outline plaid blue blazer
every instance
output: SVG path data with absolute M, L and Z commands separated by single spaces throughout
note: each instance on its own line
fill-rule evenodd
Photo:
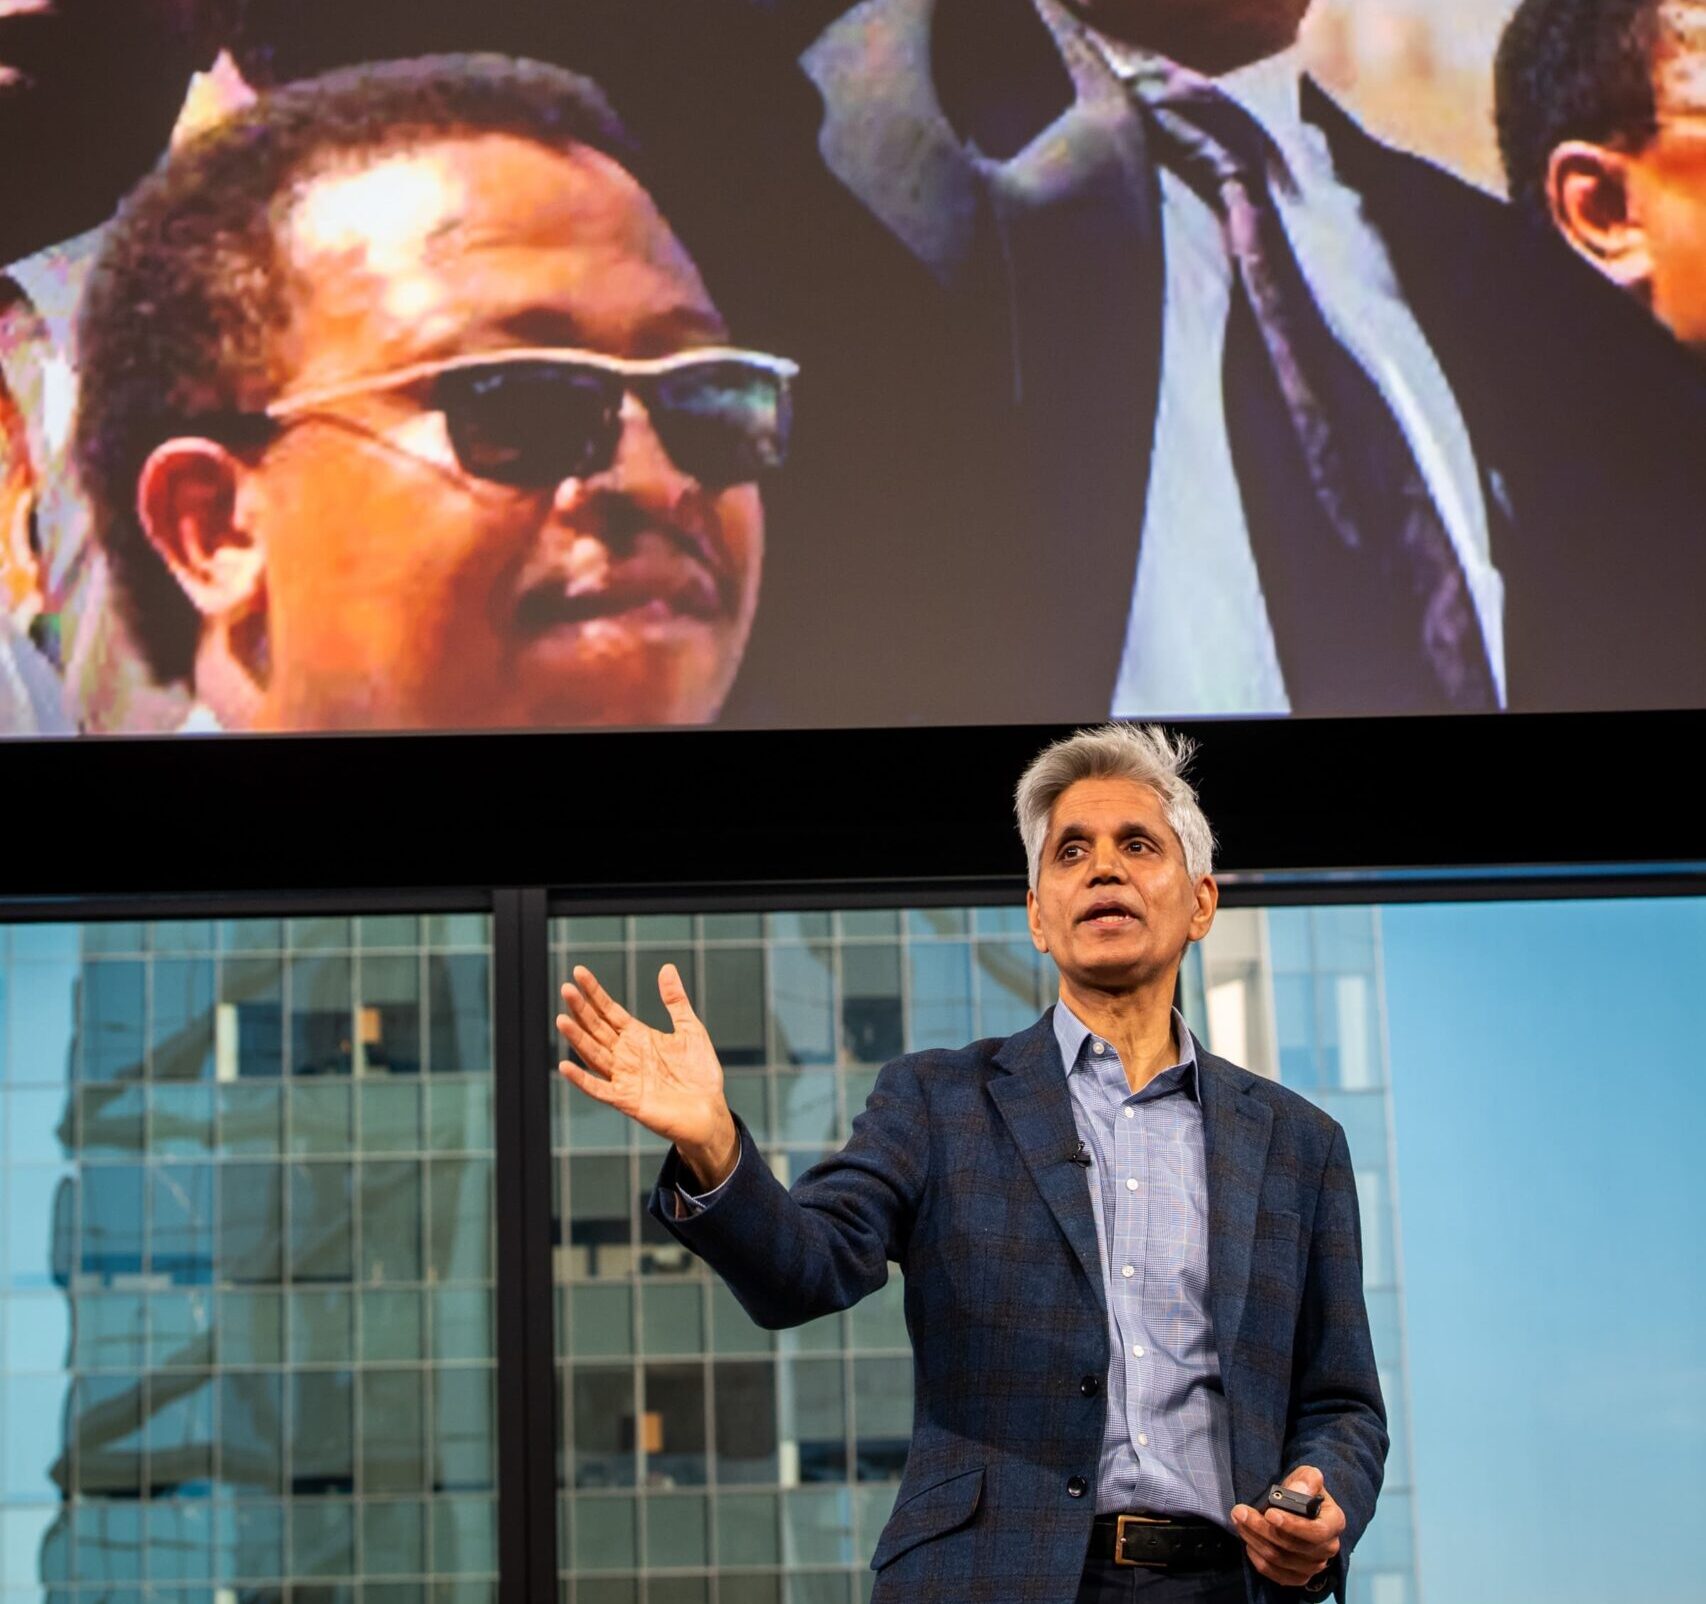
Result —
M 709 1209 L 693 1218 L 675 1218 L 679 1160 L 670 1154 L 649 1204 L 654 1217 L 718 1273 L 761 1327 L 786 1328 L 851 1305 L 886 1282 L 890 1260 L 902 1267 L 915 1373 L 914 1433 L 896 1505 L 874 1553 L 875 1604 L 928 1600 L 991 1604 L 1073 1604 L 1087 1550 L 1107 1397 L 1082 1393 L 1081 1378 L 1105 1375 L 1109 1362 L 1105 1297 L 1086 1169 L 1071 1161 L 1079 1142 L 1050 1014 L 1013 1038 L 905 1056 L 885 1066 L 845 1148 L 783 1188 L 743 1128 L 740 1163 Z M 1295 1465 L 1315 1464 L 1347 1516 L 1343 1560 L 1373 1515 L 1388 1439 L 1363 1297 L 1358 1207 L 1344 1131 L 1300 1096 L 1211 1055 L 1198 1045 L 1209 1204 L 1211 1307 L 1229 1416 L 1234 1488 L 1248 1502 Z M 1302 1598 L 1247 1571 L 1251 1604 Z M 1343 1599 L 1344 1566 L 1336 1561 L 1333 1590 Z

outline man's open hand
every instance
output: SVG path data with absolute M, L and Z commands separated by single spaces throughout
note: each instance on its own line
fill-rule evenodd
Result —
M 674 1026 L 672 1033 L 659 1032 L 633 1017 L 605 991 L 589 969 L 575 966 L 574 982 L 561 987 L 567 1013 L 557 1016 L 557 1027 L 587 1067 L 563 1060 L 559 1071 L 590 1097 L 610 1105 L 673 1144 L 698 1181 L 708 1191 L 732 1172 L 739 1150 L 738 1135 L 724 1095 L 722 1067 L 706 1031 L 690 1004 L 676 967 L 666 963 L 659 972 L 657 989 Z
M 1261 1575 L 1284 1586 L 1301 1587 L 1325 1568 L 1340 1550 L 1340 1535 L 1347 1524 L 1342 1510 L 1326 1489 L 1320 1471 L 1312 1466 L 1298 1466 L 1284 1480 L 1283 1485 L 1307 1496 L 1321 1493 L 1324 1502 L 1314 1521 L 1271 1509 L 1259 1513 L 1248 1505 L 1236 1505 L 1231 1512 L 1237 1534 L 1245 1544 L 1251 1563 Z

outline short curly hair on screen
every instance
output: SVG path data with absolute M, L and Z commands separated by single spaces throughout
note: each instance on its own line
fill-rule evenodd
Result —
M 1197 750 L 1194 741 L 1158 726 L 1112 723 L 1080 731 L 1047 747 L 1028 765 L 1015 790 L 1015 811 L 1026 854 L 1030 887 L 1036 888 L 1054 804 L 1071 785 L 1087 779 L 1123 779 L 1149 786 L 1161 799 L 1165 819 L 1181 843 L 1187 870 L 1193 881 L 1212 872 L 1215 840 L 1186 772 Z
M 1660 13 L 1664 0 L 1523 0 L 1502 35 L 1495 63 L 1495 115 L 1499 147 L 1513 204 L 1534 223 L 1551 227 L 1548 181 L 1552 153 L 1565 141 L 1577 139 L 1611 147 L 1639 149 L 1656 129 L 1655 58 L 1660 38 Z
M 110 226 L 79 312 L 81 391 L 74 443 L 75 460 L 113 576 L 118 606 L 153 676 L 162 684 L 191 679 L 202 618 L 147 538 L 135 511 L 140 472 L 155 447 L 178 435 L 214 437 L 239 453 L 261 450 L 271 432 L 262 414 L 288 376 L 286 353 L 298 286 L 279 243 L 296 195 L 319 175 L 355 169 L 398 152 L 450 138 L 508 135 L 558 151 L 587 146 L 615 159 L 644 185 L 636 146 L 596 85 L 561 68 L 503 57 L 472 55 L 417 58 L 349 68 L 283 87 L 174 150 L 133 192 Z

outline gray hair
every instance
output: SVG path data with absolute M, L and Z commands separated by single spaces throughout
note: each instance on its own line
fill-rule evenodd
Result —
M 1165 819 L 1181 843 L 1187 871 L 1194 881 L 1212 872 L 1214 841 L 1210 826 L 1184 773 L 1197 749 L 1188 737 L 1170 734 L 1158 725 L 1109 724 L 1077 732 L 1045 748 L 1028 766 L 1016 787 L 1015 806 L 1019 829 L 1026 852 L 1030 887 L 1036 889 L 1053 806 L 1068 787 L 1085 779 L 1125 779 L 1149 786 L 1161 798 Z

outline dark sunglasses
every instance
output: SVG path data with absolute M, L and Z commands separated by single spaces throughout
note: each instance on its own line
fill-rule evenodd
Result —
M 615 458 L 624 425 L 621 414 L 625 395 L 636 395 L 675 465 L 705 485 L 722 486 L 753 480 L 784 465 L 791 424 L 790 384 L 798 371 L 796 363 L 763 353 L 727 348 L 702 348 L 650 359 L 628 359 L 585 350 L 527 348 L 447 358 L 289 396 L 267 408 L 266 417 L 282 423 L 325 411 L 345 398 L 424 386 L 427 410 L 442 414 L 457 467 L 469 476 L 517 488 L 544 489 L 606 470 Z

